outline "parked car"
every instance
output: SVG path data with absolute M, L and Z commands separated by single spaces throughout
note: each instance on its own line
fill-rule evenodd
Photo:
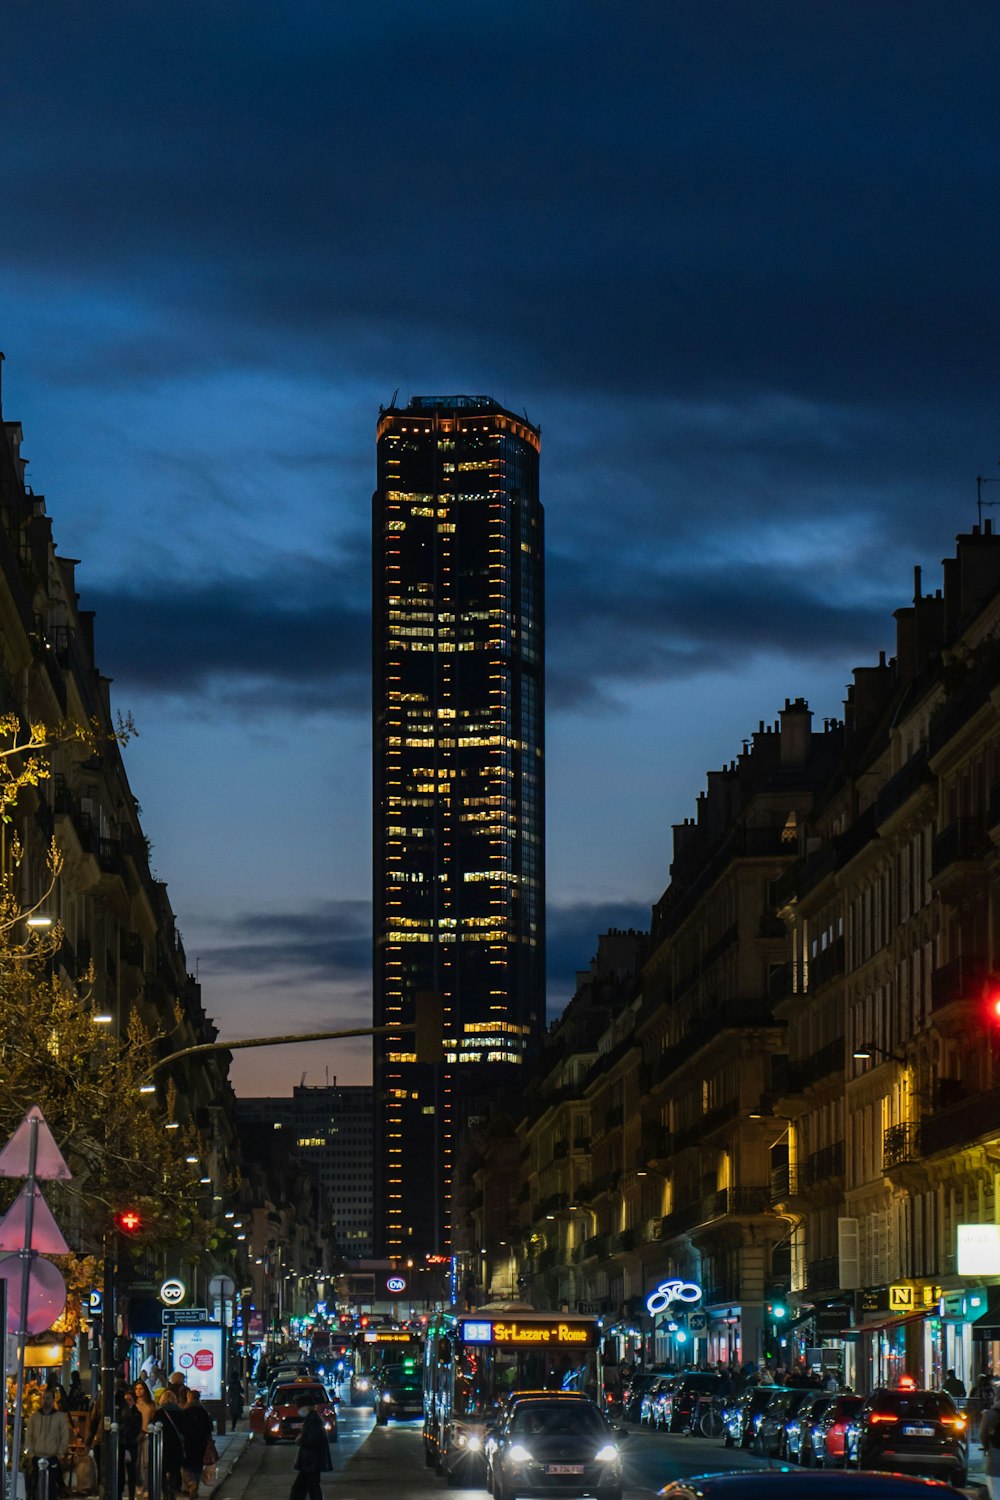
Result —
M 296 1440 L 300 1433 L 303 1419 L 299 1410 L 305 1405 L 313 1405 L 319 1413 L 330 1442 L 338 1440 L 336 1409 L 337 1397 L 329 1393 L 325 1387 L 317 1382 L 302 1379 L 291 1383 L 279 1385 L 274 1391 L 272 1399 L 265 1407 L 262 1399 L 258 1400 L 250 1414 L 250 1430 L 260 1432 L 266 1444 L 272 1444 L 280 1440 Z
M 676 1376 L 659 1399 L 657 1407 L 658 1425 L 667 1431 L 673 1432 L 687 1430 L 691 1425 L 692 1417 L 699 1395 L 715 1395 L 723 1389 L 723 1380 L 719 1374 L 695 1372 Z
M 640 1371 L 635 1373 L 627 1384 L 623 1393 L 622 1406 L 622 1416 L 624 1420 L 636 1421 L 640 1420 L 640 1409 L 643 1396 L 660 1377 L 656 1372 Z
M 498 1431 L 488 1461 L 487 1483 L 496 1500 L 513 1500 L 517 1496 L 564 1494 L 572 1496 L 590 1495 L 602 1500 L 622 1500 L 622 1469 L 619 1442 L 628 1434 L 612 1426 L 595 1403 L 588 1400 L 568 1400 L 546 1396 L 516 1402 Z
M 843 1467 L 845 1463 L 847 1427 L 861 1408 L 863 1398 L 850 1394 L 834 1395 L 828 1406 L 820 1413 L 810 1429 L 810 1444 L 813 1461 L 817 1467 Z
M 747 1386 L 729 1410 L 724 1440 L 725 1445 L 749 1448 L 755 1438 L 758 1424 L 767 1406 L 774 1396 L 785 1391 L 786 1387 L 764 1386 Z
M 789 1461 L 797 1462 L 803 1466 L 809 1466 L 812 1461 L 811 1436 L 812 1429 L 823 1412 L 833 1399 L 833 1394 L 825 1392 L 809 1392 L 807 1400 L 790 1416 L 786 1423 L 786 1446 L 785 1455 Z
M 782 1389 L 776 1392 L 761 1414 L 756 1427 L 753 1443 L 755 1451 L 762 1456 L 786 1457 L 787 1422 L 815 1393 L 808 1388 L 795 1389 Z
M 878 1389 L 865 1399 L 857 1415 L 856 1462 L 861 1470 L 901 1471 L 946 1479 L 959 1486 L 966 1484 L 968 1465 L 968 1419 L 958 1411 L 952 1397 L 940 1391 Z
M 855 1471 L 806 1472 L 800 1469 L 767 1469 L 703 1474 L 670 1482 L 658 1492 L 660 1500 L 948 1500 L 948 1496 L 955 1497 L 951 1487 L 934 1480 L 888 1474 L 861 1474 Z
M 672 1393 L 681 1377 L 677 1375 L 672 1375 L 661 1382 L 651 1403 L 650 1420 L 650 1425 L 654 1431 L 666 1430 L 666 1415 L 667 1405 Z
M 376 1422 L 381 1425 L 393 1418 L 397 1419 L 423 1414 L 423 1393 L 422 1370 L 411 1364 L 393 1364 L 385 1366 L 373 1372 L 371 1390 Z
M 652 1426 L 653 1404 L 660 1392 L 673 1377 L 669 1376 L 660 1376 L 655 1379 L 642 1396 L 640 1404 L 640 1425 Z

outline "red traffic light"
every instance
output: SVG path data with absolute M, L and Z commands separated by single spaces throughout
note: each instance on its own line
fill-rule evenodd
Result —
M 136 1234 L 142 1227 L 142 1217 L 136 1209 L 125 1209 L 116 1213 L 115 1220 L 117 1228 L 128 1234 Z

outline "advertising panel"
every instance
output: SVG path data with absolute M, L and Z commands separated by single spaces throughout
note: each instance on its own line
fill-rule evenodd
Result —
M 191 1327 L 177 1326 L 173 1332 L 172 1345 L 172 1368 L 181 1372 L 188 1386 L 199 1390 L 203 1400 L 221 1400 L 223 1395 L 223 1330 L 219 1327 Z

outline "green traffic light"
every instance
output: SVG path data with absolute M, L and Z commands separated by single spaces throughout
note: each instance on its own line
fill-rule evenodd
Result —
M 773 1308 L 773 1316 L 777 1319 L 785 1318 L 787 1309 L 782 1305 L 775 1305 Z

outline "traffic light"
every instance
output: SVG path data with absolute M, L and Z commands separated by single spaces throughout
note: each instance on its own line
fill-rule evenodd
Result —
M 444 1062 L 443 1026 L 444 1022 L 444 1003 L 442 994 L 427 991 L 417 993 L 415 997 L 415 1054 L 418 1063 L 434 1064 Z
M 120 1232 L 133 1237 L 142 1230 L 143 1226 L 142 1216 L 138 1210 L 133 1208 L 125 1208 L 115 1212 L 114 1217 L 115 1226 Z

